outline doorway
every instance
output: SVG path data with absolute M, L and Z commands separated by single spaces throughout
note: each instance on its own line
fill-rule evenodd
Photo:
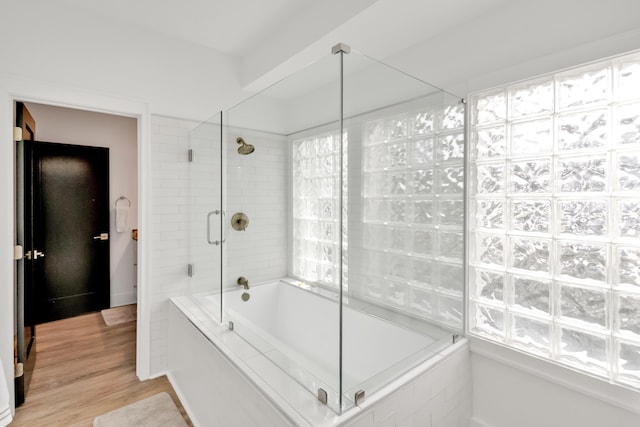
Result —
M 137 302 L 137 242 L 132 239 L 132 231 L 137 230 L 138 190 L 138 120 L 134 118 L 28 102 L 26 104 L 37 123 L 37 139 L 51 141 L 52 143 L 36 145 L 34 157 L 37 164 L 43 164 L 44 172 L 63 178 L 58 182 L 47 180 L 52 186 L 49 190 L 54 207 L 64 213 L 68 207 L 77 206 L 80 202 L 72 198 L 83 191 L 75 186 L 74 172 L 104 169 L 106 178 L 91 178 L 95 181 L 106 184 L 106 194 L 102 218 L 98 221 L 99 215 L 87 215 L 96 222 L 90 226 L 90 243 L 103 249 L 95 258 L 107 261 L 104 267 L 93 266 L 80 275 L 93 274 L 92 283 L 105 282 L 106 286 L 98 286 L 102 291 L 91 291 L 73 283 L 68 273 L 72 269 L 64 267 L 65 263 L 72 264 L 76 253 L 85 252 L 81 247 L 72 248 L 66 247 L 65 261 L 54 260 L 50 251 L 37 246 L 39 261 L 50 264 L 49 268 L 42 268 L 43 280 L 56 278 L 67 286 L 66 294 L 51 294 L 39 299 L 34 310 L 37 323 L 80 314 L 88 309 L 93 311 Z M 59 221 L 45 222 L 42 230 L 36 234 L 47 240 L 55 240 L 71 233 L 83 234 L 88 231 L 70 225 L 79 223 L 81 219 L 62 216 L 68 223 L 64 228 Z M 115 231 L 115 202 L 123 196 L 130 202 L 127 223 L 119 231 Z M 90 162 L 108 151 L 110 160 L 100 166 L 90 166 L 72 152 L 77 150 L 84 151 Z M 57 314 L 45 314 L 54 306 Z M 58 236 L 53 235 L 45 236 L 49 231 L 58 232 Z M 67 159 L 62 162 L 58 161 L 61 156 Z

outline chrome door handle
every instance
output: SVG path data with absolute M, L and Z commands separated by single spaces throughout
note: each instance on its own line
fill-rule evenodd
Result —
M 96 236 L 93 237 L 94 240 L 102 240 L 100 241 L 108 240 L 109 238 L 109 234 L 107 233 L 101 233 L 100 235 Z

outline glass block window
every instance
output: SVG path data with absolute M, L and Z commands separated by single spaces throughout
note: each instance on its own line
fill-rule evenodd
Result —
M 293 141 L 293 172 L 292 183 L 293 233 L 293 275 L 297 278 L 335 288 L 339 287 L 340 247 L 340 238 L 343 238 L 344 251 L 346 255 L 346 226 L 341 236 L 340 223 L 340 140 L 338 131 Z M 343 176 L 343 186 L 344 200 L 347 200 L 347 177 L 346 172 Z M 346 286 L 347 269 L 345 260 L 343 270 L 343 286 Z M 343 209 L 343 221 L 347 222 L 345 201 Z M 345 153 L 347 148 L 347 133 L 343 139 Z
M 443 107 L 441 101 L 439 107 L 429 106 L 396 114 L 368 119 L 362 125 L 362 149 L 363 277 L 361 281 L 367 284 L 364 297 L 373 302 L 458 328 L 462 328 L 464 273 L 464 163 L 465 140 L 464 129 L 464 104 L 458 103 Z M 488 215 L 487 222 L 498 223 L 505 220 L 501 206 L 487 205 L 482 207 Z
M 469 216 L 470 240 L 469 328 L 471 333 L 608 379 L 613 382 L 640 388 L 640 55 L 635 54 L 476 94 L 470 100 L 471 116 Z

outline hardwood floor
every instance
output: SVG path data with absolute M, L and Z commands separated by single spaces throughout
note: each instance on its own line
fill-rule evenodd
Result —
M 32 427 L 40 426 L 81 427 L 91 426 L 95 417 L 163 391 L 169 394 L 189 425 L 193 426 L 166 377 L 140 382 L 135 373 L 135 345 L 136 323 L 132 322 L 107 327 L 99 312 L 44 324 L 37 326 L 37 359 L 30 386 L 24 404 L 18 408 L 11 427 L 27 426 Z

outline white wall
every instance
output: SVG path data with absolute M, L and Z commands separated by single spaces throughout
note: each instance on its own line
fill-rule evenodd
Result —
M 112 307 L 136 302 L 136 282 L 137 244 L 131 237 L 131 229 L 138 227 L 137 209 L 138 211 L 137 121 L 133 118 L 31 103 L 27 103 L 27 107 L 36 121 L 36 140 L 42 141 L 109 148 L 109 189 L 110 223 L 109 231 L 110 239 L 110 303 Z M 115 201 L 121 196 L 126 196 L 131 202 L 128 218 L 128 231 L 118 233 L 115 227 Z
M 594 0 L 542 0 L 536 2 L 512 1 L 499 10 L 430 39 L 419 42 L 412 48 L 388 58 L 387 62 L 415 76 L 464 96 L 470 91 L 477 91 L 600 59 L 640 48 L 640 2 L 629 0 L 616 0 L 609 2 Z M 474 396 L 474 420 L 477 427 L 544 427 L 603 426 L 629 427 L 640 425 L 640 411 L 632 412 L 612 402 L 608 403 L 597 397 L 590 396 L 591 391 L 608 386 L 605 382 L 594 380 L 584 387 L 573 387 L 569 378 L 565 386 L 542 374 L 549 370 L 545 365 L 527 371 L 510 366 L 502 360 L 478 354 L 472 346 L 472 361 Z M 639 394 L 612 386 L 610 391 L 615 392 L 628 399 Z M 533 358 L 525 358 L 523 366 L 535 366 Z M 494 351 L 489 344 L 488 355 Z

